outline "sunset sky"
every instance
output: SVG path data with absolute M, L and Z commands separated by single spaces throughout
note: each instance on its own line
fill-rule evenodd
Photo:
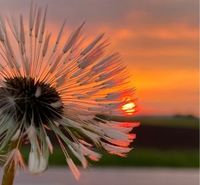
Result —
M 48 26 L 54 31 L 59 30 L 60 25 L 65 18 L 67 18 L 67 26 L 72 29 L 86 19 L 87 23 L 84 30 L 85 35 L 92 37 L 99 33 L 105 32 L 110 41 L 112 42 L 111 49 L 120 52 L 122 59 L 128 66 L 129 71 L 131 75 L 131 83 L 136 89 L 136 97 L 138 98 L 139 114 L 158 115 L 185 114 L 193 114 L 198 115 L 198 58 L 198 0 L 97 0 L 42 0 L 44 1 L 34 0 L 43 6 L 48 3 Z M 26 0 L 0 0 L 0 13 L 6 13 L 10 12 L 14 15 L 22 11 L 24 15 L 28 15 L 30 2 Z

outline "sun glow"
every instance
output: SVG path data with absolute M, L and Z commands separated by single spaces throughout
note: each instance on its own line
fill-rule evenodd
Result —
M 126 114 L 131 115 L 135 112 L 135 108 L 136 106 L 134 102 L 129 99 L 128 99 L 125 104 L 121 106 L 121 110 L 126 113 Z

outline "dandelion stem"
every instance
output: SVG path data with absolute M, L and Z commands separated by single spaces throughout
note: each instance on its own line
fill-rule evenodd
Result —
M 15 175 L 16 169 L 15 161 L 14 160 L 10 160 L 4 168 L 4 172 L 2 181 L 2 185 L 13 185 Z M 18 140 L 14 141 L 10 144 L 9 150 L 12 151 L 12 149 L 16 148 L 19 143 L 18 144 Z
M 16 167 L 14 163 L 14 161 L 10 161 L 5 167 L 4 169 L 4 173 L 2 181 L 2 185 L 13 185 L 15 175 Z

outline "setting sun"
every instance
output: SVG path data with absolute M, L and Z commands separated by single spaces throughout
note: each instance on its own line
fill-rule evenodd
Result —
M 126 113 L 126 114 L 131 115 L 135 112 L 135 107 L 136 107 L 135 103 L 130 100 L 127 100 L 129 101 L 125 103 L 125 104 L 121 106 L 121 110 Z

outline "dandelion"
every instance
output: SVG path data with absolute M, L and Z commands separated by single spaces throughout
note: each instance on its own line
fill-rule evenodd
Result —
M 18 22 L 13 18 L 0 17 L 0 152 L 7 155 L 4 166 L 6 170 L 10 166 L 26 168 L 20 148 L 25 144 L 30 143 L 30 149 L 28 163 L 28 167 L 31 172 L 36 174 L 42 172 L 47 168 L 49 155 L 53 153 L 54 143 L 48 133 L 53 133 L 66 158 L 68 165 L 77 180 L 81 174 L 71 158 L 72 154 L 79 160 L 85 169 L 88 164 L 88 159 L 98 161 L 101 156 L 97 151 L 98 148 L 102 148 L 112 154 L 124 156 L 131 150 L 130 144 L 136 136 L 131 132 L 134 127 L 138 126 L 138 123 L 124 123 L 103 119 L 100 115 L 120 115 L 120 106 L 124 105 L 123 96 L 128 95 L 130 98 L 134 93 L 134 89 L 129 87 L 127 71 L 125 65 L 122 64 L 118 53 L 108 54 L 104 50 L 109 43 L 103 34 L 98 35 L 95 39 L 86 45 L 82 35 L 83 23 L 70 34 L 65 41 L 64 30 L 66 21 L 62 24 L 57 36 L 52 39 L 52 34 L 46 30 L 47 7 L 44 11 L 36 5 L 32 4 L 30 10 L 30 14 L 28 24 L 25 24 L 24 17 L 20 14 Z

